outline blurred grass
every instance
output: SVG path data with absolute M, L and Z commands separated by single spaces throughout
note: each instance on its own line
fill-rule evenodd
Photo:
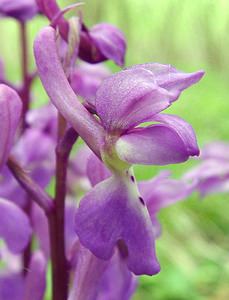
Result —
M 196 132 L 200 146 L 213 140 L 229 140 L 229 109 L 228 100 L 229 88 L 228 84 L 229 64 L 228 54 L 229 42 L 228 30 L 229 26 L 229 0 L 142 0 L 117 0 L 111 1 L 91 0 L 86 2 L 84 13 L 87 25 L 92 25 L 97 22 L 110 22 L 118 26 L 125 32 L 128 43 L 128 50 L 126 60 L 127 65 L 152 61 L 172 64 L 185 71 L 194 71 L 198 69 L 204 69 L 206 74 L 203 80 L 197 85 L 184 92 L 180 99 L 167 111 L 182 117 L 193 125 Z M 164 210 L 159 214 L 163 229 L 162 237 L 157 241 L 157 251 L 162 268 L 161 272 L 158 276 L 141 278 L 139 287 L 134 300 L 224 300 L 229 299 L 229 219 L 228 215 L 229 205 L 229 195 L 220 195 L 208 197 L 201 202 L 196 194 L 191 199 Z M 1 39 L 0 54 L 6 62 L 7 77 L 17 81 L 20 77 L 18 51 L 19 44 L 17 23 L 11 20 L 0 20 Z M 175 177 L 179 177 L 186 170 L 197 162 L 193 160 L 183 164 L 161 168 L 157 167 L 135 167 L 138 179 L 146 179 L 156 174 L 162 169 L 171 169 Z M 32 55 L 32 41 L 37 32 L 47 21 L 39 17 L 29 25 L 31 52 L 31 71 L 34 66 Z M 45 102 L 47 98 L 37 79 L 33 93 L 40 104 Z M 111 63 L 107 64 L 114 70 L 119 70 Z M 64 5 L 73 1 L 59 1 Z

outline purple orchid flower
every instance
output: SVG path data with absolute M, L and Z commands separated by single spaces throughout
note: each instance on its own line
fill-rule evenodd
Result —
M 124 64 L 124 60 L 126 49 L 126 43 L 124 35 L 119 29 L 114 26 L 110 24 L 104 23 L 95 25 L 89 30 L 83 23 L 80 33 L 79 56 L 84 61 L 91 63 L 97 63 L 102 62 L 109 59 L 113 60 L 116 64 L 121 66 Z M 37 0 L 37 3 L 40 10 L 51 22 L 59 15 L 57 24 L 61 34 L 64 39 L 68 42 L 69 26 L 69 22 L 61 15 L 61 11 L 55 0 Z
M 43 300 L 45 292 L 46 286 L 46 267 L 47 263 L 43 255 L 39 250 L 33 254 L 29 268 L 29 272 L 27 273 L 26 277 L 23 277 L 22 272 L 11 273 L 1 274 L 0 277 L 0 299 L 9 300 L 31 300 L 29 299 L 38 300 Z
M 36 3 L 36 0 L 0 0 L 0 15 L 5 16 L 11 17 L 17 19 L 22 22 L 24 22 L 30 19 L 31 19 L 37 14 L 38 10 Z
M 126 266 L 126 258 L 117 248 L 113 256 L 110 261 L 105 261 L 101 260 L 96 257 L 81 245 L 81 246 L 77 248 L 78 253 L 78 257 L 75 274 L 75 280 L 72 289 L 72 293 L 69 300 L 77 298 L 78 299 L 94 299 L 98 300 L 113 299 L 120 299 L 125 300 L 130 299 L 136 288 L 138 278 L 131 273 Z M 139 189 L 144 198 L 154 226 L 155 234 L 157 237 L 161 234 L 160 225 L 155 217 L 161 209 L 186 198 L 192 191 L 191 187 L 183 182 L 178 180 L 169 179 L 169 172 L 163 172 L 158 176 L 151 180 L 139 182 Z M 100 182 L 113 175 L 98 158 L 91 152 L 89 158 L 87 149 L 86 147 L 81 150 L 85 150 L 87 155 L 86 166 L 87 174 L 92 186 L 94 186 Z
M 0 110 L 1 128 L 0 151 L 0 169 L 4 165 L 8 157 L 10 150 L 12 146 L 15 134 L 18 127 L 21 115 L 22 109 L 22 104 L 21 100 L 15 91 L 7 86 L 0 83 Z
M 193 183 L 193 189 L 196 189 L 200 194 L 203 197 L 209 194 L 218 193 L 229 192 L 229 147 L 228 143 L 222 142 L 214 142 L 207 145 L 202 149 L 201 154 L 201 162 L 195 167 L 189 171 L 184 175 L 184 180 Z
M 150 215 L 138 190 L 131 167 L 135 163 L 162 165 L 186 161 L 191 156 L 198 155 L 199 151 L 194 132 L 191 126 L 183 120 L 175 116 L 158 114 L 176 100 L 184 89 L 199 81 L 203 75 L 202 71 L 186 74 L 176 70 L 170 66 L 154 64 L 139 65 L 120 72 L 105 79 L 97 91 L 95 101 L 96 111 L 100 121 L 88 113 L 80 103 L 76 101 L 76 97 L 66 78 L 57 53 L 54 29 L 47 27 L 41 31 L 35 42 L 35 55 L 39 74 L 43 84 L 51 100 L 89 146 L 103 161 L 108 167 L 112 173 L 111 177 L 96 185 L 82 200 L 76 215 L 76 231 L 81 243 L 98 257 L 106 260 L 111 258 L 114 252 L 114 248 L 119 244 L 122 252 L 128 253 L 126 260 L 129 269 L 136 274 L 156 274 L 160 268 L 155 255 L 155 235 Z M 153 121 L 158 123 L 147 127 L 135 128 L 145 121 Z

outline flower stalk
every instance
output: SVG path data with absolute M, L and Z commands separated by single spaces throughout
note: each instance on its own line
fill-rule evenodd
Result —
M 30 195 L 32 200 L 33 200 L 43 209 L 46 214 L 49 214 L 52 209 L 53 205 L 52 201 L 48 195 L 28 174 L 12 156 L 8 159 L 7 165 L 10 170 L 15 178 L 23 189 Z
M 52 284 L 53 300 L 66 300 L 68 295 L 68 284 L 69 278 L 68 265 L 65 253 L 65 236 L 64 232 L 65 224 L 65 207 L 66 189 L 67 169 L 69 156 L 73 145 L 76 141 L 79 136 L 73 128 L 68 129 L 64 134 L 66 123 L 64 119 L 59 113 L 58 144 L 56 150 L 56 176 L 55 197 L 54 208 L 49 216 L 49 222 L 50 244 L 51 250 L 52 272 Z

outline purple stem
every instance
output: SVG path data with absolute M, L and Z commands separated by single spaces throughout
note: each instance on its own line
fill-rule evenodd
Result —
M 25 117 L 27 112 L 29 108 L 30 98 L 30 93 L 31 79 L 29 74 L 28 65 L 28 43 L 26 29 L 26 23 L 24 22 L 20 22 L 20 28 L 21 48 L 21 59 L 22 79 L 22 88 L 20 92 L 20 95 L 22 99 L 23 103 L 23 128 L 24 130 L 26 126 Z
M 15 178 L 19 183 L 21 186 L 28 194 L 31 198 L 33 200 L 42 208 L 47 215 L 50 213 L 53 207 L 53 203 L 52 201 L 46 192 L 35 182 L 33 180 L 28 174 L 12 156 L 8 159 L 7 165 L 10 170 Z
M 65 214 L 66 183 L 68 160 L 72 147 L 78 137 L 78 135 L 73 128 L 68 129 L 64 134 L 66 125 L 65 120 L 59 115 L 59 139 L 58 144 L 56 148 L 56 176 L 55 199 L 55 206 L 52 212 L 49 217 L 49 224 L 50 238 L 51 250 L 52 272 L 52 284 L 53 300 L 67 300 L 68 294 L 68 285 L 69 281 L 68 266 L 67 260 L 65 254 L 65 238 L 64 234 L 65 220 L 64 218 Z
M 23 132 L 26 128 L 26 114 L 29 108 L 30 96 L 30 92 L 31 80 L 29 75 L 28 66 L 28 45 L 26 27 L 26 23 L 24 22 L 19 22 L 20 29 L 21 51 L 21 60 L 22 82 L 22 87 L 19 93 L 21 97 L 23 103 L 22 124 L 22 130 Z M 27 247 L 24 252 L 23 256 L 24 272 L 26 274 L 29 265 L 30 263 L 32 242 L 31 239 Z M 30 217 L 31 205 L 31 203 L 29 203 L 25 210 L 26 214 Z

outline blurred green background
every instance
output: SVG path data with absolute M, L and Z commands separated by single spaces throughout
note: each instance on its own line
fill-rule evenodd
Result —
M 92 25 L 98 22 L 109 22 L 118 26 L 126 34 L 128 45 L 126 60 L 126 65 L 149 62 L 169 63 L 185 71 L 195 71 L 203 68 L 207 73 L 200 83 L 184 92 L 180 98 L 168 111 L 180 116 L 193 125 L 197 135 L 200 147 L 213 140 L 229 140 L 229 85 L 228 81 L 229 67 L 228 51 L 229 47 L 229 0 L 115 0 L 111 1 L 93 0 L 87 0 L 83 10 L 87 25 Z M 210 196 L 201 201 L 196 193 L 190 199 L 163 210 L 160 214 L 160 218 L 163 228 L 163 234 L 157 242 L 157 251 L 162 269 L 159 275 L 152 277 L 143 276 L 134 299 L 149 300 L 229 300 L 229 195 L 222 195 Z M 0 55 L 6 62 L 7 77 L 18 81 L 20 77 L 19 59 L 17 54 L 19 50 L 18 28 L 17 23 L 11 20 L 0 20 L 0 26 L 1 40 Z M 37 17 L 29 26 L 31 50 L 31 71 L 34 66 L 32 55 L 32 42 L 37 31 L 48 22 L 41 17 Z M 149 178 L 158 173 L 162 168 L 154 167 L 136 167 L 138 179 Z M 167 167 L 162 169 L 171 169 L 175 177 L 179 178 L 185 171 L 197 162 L 193 160 L 180 165 Z M 39 101 L 39 105 L 47 100 L 38 79 L 34 88 L 34 95 Z M 114 71 L 119 69 L 110 62 L 108 64 Z M 60 1 L 62 6 L 74 1 Z

